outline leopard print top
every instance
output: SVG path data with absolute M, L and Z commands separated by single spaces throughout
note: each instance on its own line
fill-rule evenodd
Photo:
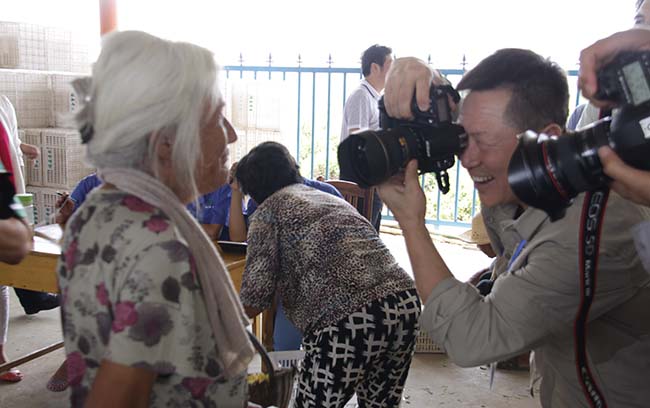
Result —
M 241 300 L 244 305 L 260 309 L 269 309 L 277 292 L 280 297 L 287 316 L 304 333 L 320 329 L 335 323 L 367 304 L 391 294 L 414 288 L 414 282 L 397 263 L 372 226 L 357 210 L 344 200 L 334 196 L 300 184 L 294 184 L 275 193 L 262 203 L 252 217 L 248 235 L 248 252 L 241 290 Z

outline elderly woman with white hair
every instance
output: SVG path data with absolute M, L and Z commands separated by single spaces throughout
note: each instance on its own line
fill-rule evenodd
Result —
M 212 191 L 227 180 L 228 143 L 236 141 L 236 134 L 223 115 L 224 103 L 217 84 L 218 68 L 210 52 L 192 44 L 165 41 L 141 32 L 121 32 L 108 35 L 90 78 L 76 80 L 73 84 L 84 104 L 76 118 L 87 153 L 87 161 L 96 167 L 105 184 L 93 191 L 67 224 L 58 272 L 62 299 L 63 327 L 72 406 L 109 406 L 113 407 L 168 406 L 242 407 L 246 405 L 246 368 L 254 352 L 245 327 L 248 322 L 220 256 L 184 206 L 200 194 Z

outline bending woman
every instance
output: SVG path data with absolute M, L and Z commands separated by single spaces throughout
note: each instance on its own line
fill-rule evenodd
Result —
M 244 193 L 249 194 L 259 205 L 251 219 L 248 234 L 248 250 L 240 297 L 250 318 L 270 307 L 277 291 L 289 320 L 304 333 L 303 344 L 306 354 L 300 371 L 296 407 L 343 407 L 356 391 L 360 406 L 398 407 L 410 365 L 418 329 L 420 302 L 413 282 L 391 255 L 371 224 L 348 203 L 342 199 L 304 185 L 298 167 L 286 148 L 278 143 L 266 142 L 256 147 L 237 164 L 236 177 Z

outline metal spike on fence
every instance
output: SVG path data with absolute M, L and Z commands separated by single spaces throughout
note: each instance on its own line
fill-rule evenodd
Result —
M 302 63 L 302 61 L 301 55 L 299 52 L 298 57 L 298 58 L 297 62 L 300 67 Z
M 331 67 L 333 62 L 331 53 L 329 53 L 328 59 L 327 64 L 328 62 L 328 67 L 332 68 Z
M 243 60 L 243 55 L 240 51 L 239 56 L 239 63 L 241 67 L 243 64 L 244 58 Z
M 466 67 L 467 63 L 466 56 L 467 55 L 463 54 L 461 65 L 462 67 L 462 71 L 464 72 L 466 71 Z
M 432 64 L 431 54 L 428 55 L 427 64 L 430 65 Z
M 269 52 L 268 58 L 267 63 L 268 61 L 268 66 L 271 67 L 272 65 L 272 54 Z

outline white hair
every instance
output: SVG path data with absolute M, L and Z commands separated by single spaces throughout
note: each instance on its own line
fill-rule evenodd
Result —
M 101 54 L 93 67 L 92 78 L 78 79 L 73 84 L 79 95 L 83 108 L 76 116 L 77 123 L 87 144 L 87 162 L 100 169 L 110 167 L 133 168 L 152 173 L 157 177 L 157 157 L 154 153 L 156 144 L 166 138 L 172 145 L 172 166 L 178 182 L 196 192 L 196 184 L 194 174 L 196 164 L 200 159 L 200 130 L 202 121 L 213 114 L 222 97 L 217 84 L 218 67 L 210 51 L 192 44 L 167 41 L 142 32 L 134 31 L 109 33 L 104 39 Z

